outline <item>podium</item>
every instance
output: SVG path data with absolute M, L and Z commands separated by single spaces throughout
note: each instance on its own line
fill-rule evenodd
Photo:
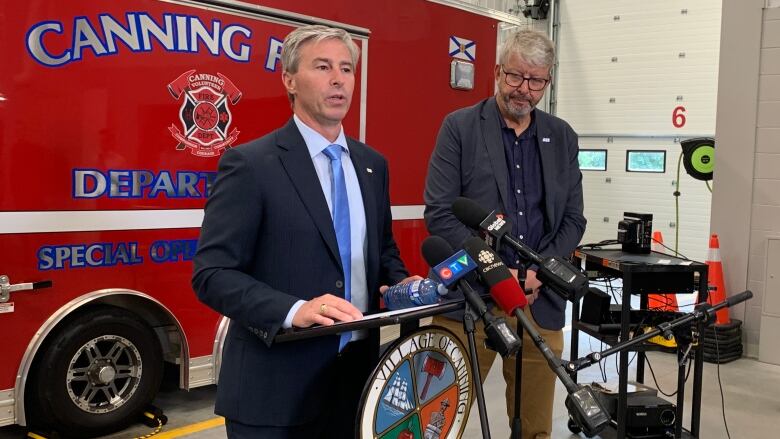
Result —
M 443 303 L 393 311 L 389 311 L 366 315 L 363 319 L 357 321 L 340 323 L 329 326 L 315 326 L 307 328 L 292 328 L 277 335 L 274 339 L 274 343 L 280 343 L 337 334 L 345 332 L 367 329 L 375 329 L 385 326 L 401 324 L 401 337 L 419 328 L 419 320 L 425 318 L 464 309 L 465 305 L 464 300 L 459 300 Z M 482 299 L 490 299 L 486 294 Z
M 375 329 L 390 325 L 401 325 L 401 336 L 380 354 L 380 359 L 364 388 L 357 419 L 357 431 L 360 438 L 460 438 L 464 431 L 475 392 L 474 368 L 467 349 L 456 335 L 443 328 L 435 326 L 419 326 L 420 319 L 460 310 L 466 306 L 463 300 L 368 315 L 358 321 L 306 328 L 293 328 L 275 336 L 275 342 L 283 343 L 359 330 Z

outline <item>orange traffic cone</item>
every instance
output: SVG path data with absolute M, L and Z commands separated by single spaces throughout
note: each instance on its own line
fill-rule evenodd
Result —
M 648 297 L 648 308 L 653 310 L 668 311 L 679 311 L 678 304 L 676 297 L 676 294 L 650 294 Z M 663 242 L 663 238 L 660 231 L 654 231 L 652 237 L 651 250 L 654 252 L 664 253 Z
M 708 286 L 709 292 L 707 302 L 712 305 L 722 302 L 726 299 L 726 293 L 723 274 L 722 264 L 719 247 L 719 242 L 717 234 L 712 234 L 710 238 L 708 256 L 705 262 L 708 266 Z M 728 310 L 727 308 L 723 308 L 717 311 L 717 318 L 716 323 L 720 325 L 725 325 L 731 322 Z

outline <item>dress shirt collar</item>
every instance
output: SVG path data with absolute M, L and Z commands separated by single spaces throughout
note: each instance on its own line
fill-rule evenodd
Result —
M 293 117 L 295 123 L 305 142 L 310 154 L 310 157 L 314 158 L 318 154 L 323 153 L 323 150 L 332 144 L 336 144 L 340 146 L 349 154 L 349 151 L 344 133 L 343 126 L 341 128 L 338 136 L 335 142 L 330 142 L 323 136 L 307 125 L 295 114 Z

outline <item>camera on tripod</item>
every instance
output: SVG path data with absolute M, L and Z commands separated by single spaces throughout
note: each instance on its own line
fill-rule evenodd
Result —
M 622 251 L 632 253 L 647 254 L 651 252 L 652 230 L 652 214 L 644 214 L 640 213 L 624 212 L 624 219 L 618 223 L 618 234 L 617 238 L 618 242 L 622 244 Z

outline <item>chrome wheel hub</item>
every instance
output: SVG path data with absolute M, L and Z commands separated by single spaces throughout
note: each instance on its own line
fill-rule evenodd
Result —
M 114 410 L 121 406 L 131 399 L 138 388 L 142 374 L 142 362 L 140 353 L 134 344 L 127 339 L 117 335 L 103 335 L 87 342 L 76 352 L 69 364 L 66 380 L 67 390 L 72 402 L 84 411 L 91 413 L 106 413 Z

